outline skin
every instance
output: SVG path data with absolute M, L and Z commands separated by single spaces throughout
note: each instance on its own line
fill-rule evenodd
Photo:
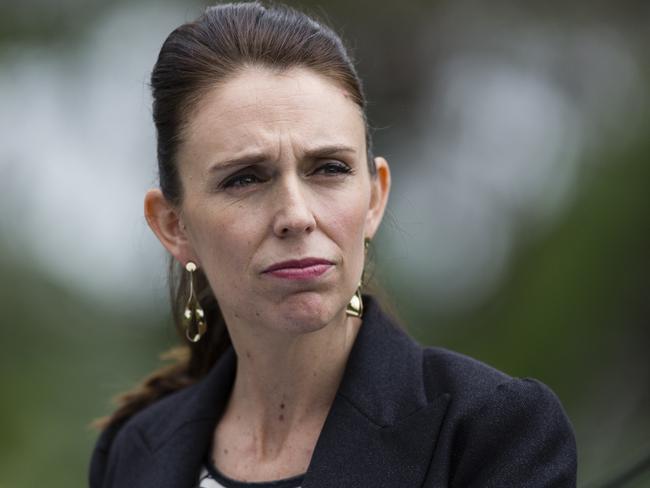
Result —
M 364 263 L 364 238 L 374 237 L 384 213 L 390 187 L 390 172 L 385 158 L 376 157 L 377 175 L 371 177 L 367 164 L 364 122 L 359 108 L 338 84 L 306 68 L 294 68 L 278 73 L 259 67 L 249 67 L 225 83 L 210 90 L 189 118 L 177 160 L 184 197 L 179 208 L 170 204 L 158 189 L 149 190 L 145 197 L 145 219 L 166 249 L 183 264 L 190 260 L 202 268 L 220 305 L 238 358 L 236 378 L 228 405 L 214 432 L 214 464 L 226 475 L 243 481 L 266 481 L 300 474 L 306 471 L 362 320 L 346 316 L 345 309 L 359 283 Z M 323 275 L 306 281 L 288 280 L 263 272 L 274 263 L 307 257 L 325 258 L 333 263 Z M 255 160 L 231 164 L 252 153 L 258 156 Z M 326 145 L 347 149 L 323 150 Z

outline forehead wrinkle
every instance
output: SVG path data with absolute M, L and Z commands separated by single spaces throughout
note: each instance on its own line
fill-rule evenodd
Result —
M 365 144 L 365 128 L 361 108 L 348 97 L 346 91 L 334 83 L 316 74 L 316 78 L 342 96 L 333 103 L 323 103 L 313 85 L 297 71 L 274 73 L 259 79 L 252 71 L 241 75 L 242 84 L 235 78 L 207 93 L 191 120 L 193 144 L 198 157 L 209 161 L 229 159 L 241 154 L 257 151 L 270 155 L 274 152 L 279 158 L 286 145 L 296 156 L 315 147 L 328 144 L 342 144 L 356 147 L 360 144 Z M 354 110 L 355 118 L 351 119 L 344 112 Z M 360 130 L 361 139 L 357 141 L 357 134 Z
M 321 132 L 323 128 L 329 127 L 329 124 L 322 128 L 314 127 L 314 118 L 304 117 L 305 111 L 312 111 L 319 114 L 322 109 L 309 107 L 282 107 L 276 112 L 261 104 L 250 103 L 242 107 L 222 110 L 214 113 L 201 114 L 193 120 L 190 138 L 201 140 L 209 140 L 215 131 L 229 134 L 224 139 L 230 141 L 241 138 L 249 142 L 257 138 L 265 139 L 265 132 L 271 136 L 275 133 L 299 134 L 295 127 L 303 128 L 312 127 L 314 132 Z M 278 126 L 282 126 L 284 130 L 278 130 Z M 244 113 L 248 109 L 248 113 Z

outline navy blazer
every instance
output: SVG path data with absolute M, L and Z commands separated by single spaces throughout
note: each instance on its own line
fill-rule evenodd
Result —
M 342 381 L 315 447 L 302 487 L 307 488 L 351 487 L 355 488 L 470 487 L 574 487 L 576 482 L 576 446 L 571 426 L 559 401 L 549 388 L 534 379 L 516 379 L 468 357 L 440 348 L 422 348 L 385 315 L 371 296 L 364 296 L 365 311 L 362 325 L 349 357 Z M 205 378 L 156 402 L 120 425 L 104 430 L 91 457 L 90 488 L 191 488 L 195 485 L 216 425 L 228 398 L 235 375 L 236 356 L 231 347 L 220 359 Z

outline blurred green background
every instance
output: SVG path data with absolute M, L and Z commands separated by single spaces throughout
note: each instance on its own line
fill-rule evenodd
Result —
M 650 3 L 637 1 L 510 2 L 438 1 L 331 1 L 326 4 L 289 2 L 329 20 L 350 44 L 368 93 L 377 154 L 388 158 L 395 179 L 388 214 L 374 248 L 376 275 L 390 295 L 393 308 L 414 336 L 423 342 L 448 347 L 483 360 L 513 375 L 536 377 L 555 389 L 575 426 L 579 450 L 579 486 L 603 486 L 628 472 L 636 475 L 615 486 L 650 486 L 650 361 L 648 356 L 650 304 L 650 145 L 649 88 Z M 0 6 L 0 299 L 3 312 L 0 330 L 0 488 L 39 486 L 46 475 L 50 487 L 85 486 L 88 460 L 96 434 L 87 424 L 110 411 L 110 398 L 159 365 L 158 354 L 175 342 L 165 294 L 165 257 L 142 218 L 143 191 L 156 184 L 155 145 L 147 80 L 163 39 L 176 26 L 197 16 L 205 4 L 197 1 L 4 1 Z

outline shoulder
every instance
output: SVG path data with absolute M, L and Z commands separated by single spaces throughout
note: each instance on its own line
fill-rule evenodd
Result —
M 164 436 L 164 431 L 177 426 L 179 418 L 185 410 L 189 409 L 195 404 L 198 391 L 202 385 L 200 381 L 194 384 L 173 392 L 158 399 L 128 418 L 109 429 L 98 438 L 98 446 L 108 446 L 124 437 L 140 435 L 149 439 L 151 433 Z
M 527 430 L 531 430 L 533 421 L 539 422 L 550 428 L 555 423 L 572 435 L 572 430 L 568 418 L 560 401 L 556 395 L 548 386 L 536 379 L 513 377 L 478 360 L 459 353 L 436 347 L 425 347 L 423 351 L 423 374 L 425 387 L 430 395 L 446 393 L 450 398 L 448 420 L 464 425 L 503 422 L 500 426 L 514 429 L 520 421 L 526 423 Z
M 536 379 L 512 377 L 473 358 L 440 348 L 423 348 L 423 370 L 428 392 L 449 394 L 449 402 L 444 424 L 440 431 L 438 463 L 442 461 L 454 486 L 575 486 L 576 462 L 576 446 L 572 426 L 559 399 L 549 387 Z
M 120 459 L 125 460 L 138 455 L 142 452 L 148 452 L 155 449 L 149 432 L 158 432 L 163 435 L 172 426 L 177 424 L 178 411 L 181 406 L 193 401 L 198 384 L 196 384 L 177 391 L 157 400 L 130 417 L 113 423 L 104 429 L 98 437 L 92 452 L 89 469 L 89 486 L 93 488 L 102 486 L 109 470 L 109 466 L 118 464 Z
M 449 393 L 453 396 L 470 394 L 475 397 L 483 395 L 493 390 L 496 386 L 512 379 L 510 376 L 480 361 L 460 353 L 437 347 L 424 347 L 423 352 L 423 364 L 424 374 L 430 387 Z
M 453 408 L 461 413 L 471 414 L 493 405 L 499 408 L 509 406 L 505 411 L 517 408 L 527 412 L 552 409 L 564 414 L 561 403 L 553 391 L 543 383 L 533 378 L 516 378 L 480 361 L 465 355 L 439 347 L 424 347 L 423 352 L 423 370 L 426 387 L 432 392 L 448 393 L 452 400 Z
M 483 362 L 460 353 L 437 347 L 423 347 L 423 371 L 426 386 L 432 391 L 449 393 L 461 407 L 472 408 L 494 399 L 507 397 L 511 400 L 517 399 L 519 403 L 527 404 L 532 400 L 538 401 L 543 399 L 547 403 L 555 404 L 561 408 L 559 400 L 552 390 L 542 382 L 532 378 L 521 378 L 513 377 Z
M 90 469 L 90 484 L 92 488 L 107 485 L 116 476 L 131 473 L 139 461 L 142 465 L 149 456 L 173 455 L 176 461 L 180 462 L 179 452 L 184 447 L 188 462 L 194 462 L 195 448 L 201 448 L 209 442 L 213 426 L 226 402 L 232 383 L 236 366 L 236 359 L 233 348 L 225 351 L 207 374 L 195 383 L 167 395 L 144 407 L 130 418 L 110 426 L 99 436 L 91 458 Z M 126 486 L 123 482 L 117 486 Z

